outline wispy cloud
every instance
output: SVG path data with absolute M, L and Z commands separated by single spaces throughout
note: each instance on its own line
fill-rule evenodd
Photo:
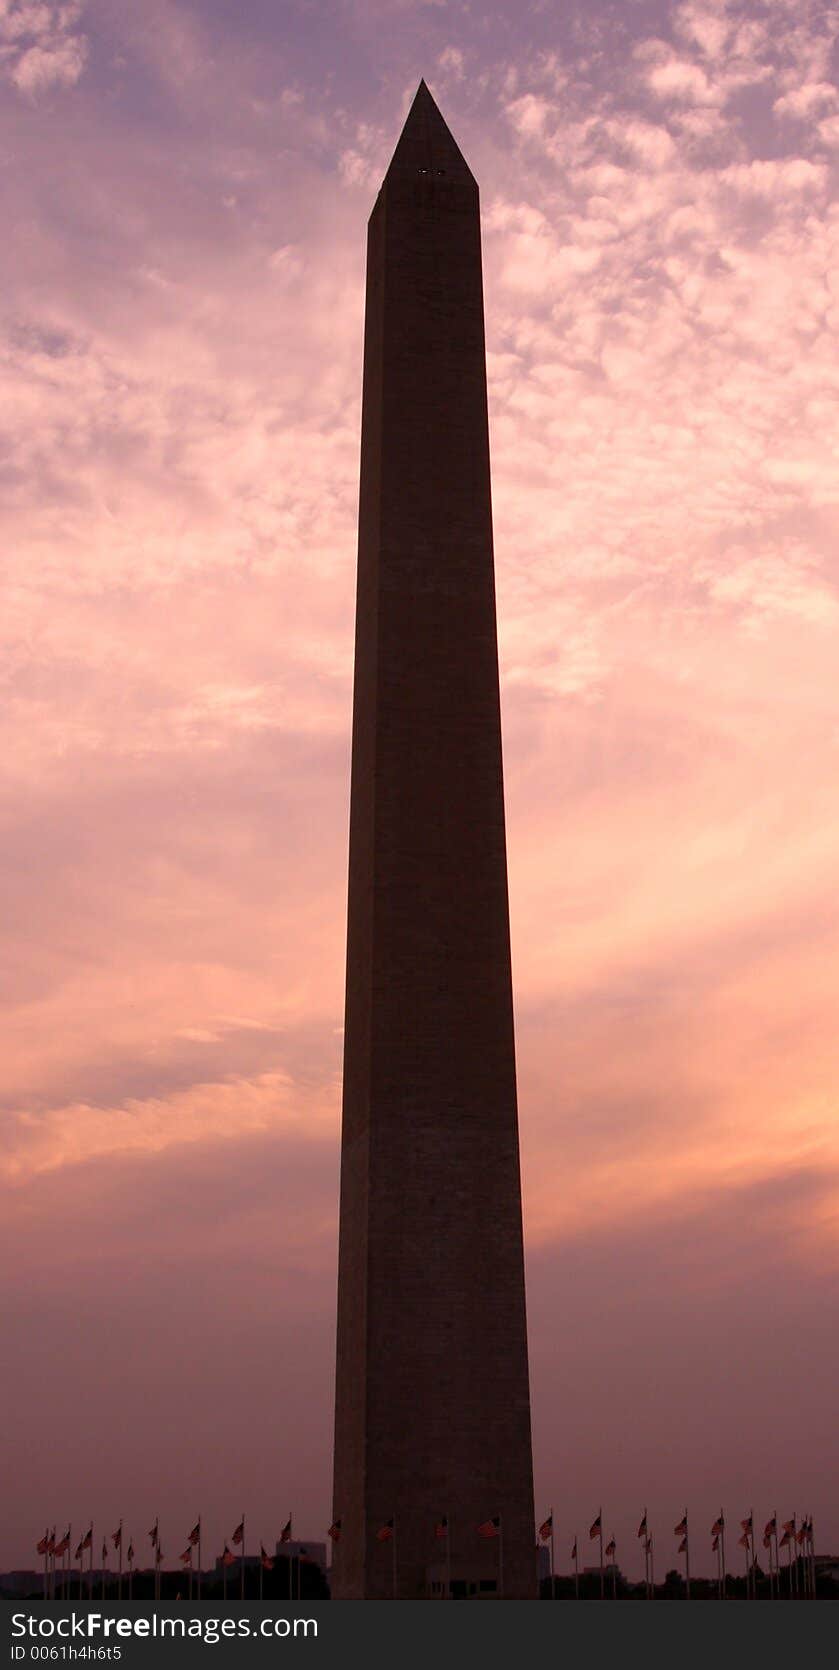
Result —
M 365 221 L 419 73 L 427 74 L 482 186 L 489 379 L 526 1217 L 534 1273 L 534 1398 L 545 1400 L 557 1297 L 580 1269 L 579 1337 L 623 1259 L 636 1273 L 651 1334 L 657 1304 L 643 1271 L 673 1265 L 666 1306 L 689 1284 L 707 1358 L 725 1349 L 714 1301 L 724 1288 L 728 1328 L 766 1299 L 785 1260 L 817 1283 L 836 1260 L 835 1036 L 837 757 L 835 670 L 839 496 L 837 115 L 831 10 L 806 0 L 736 0 L 563 16 L 359 0 L 315 43 L 304 19 L 155 2 L 147 9 L 0 4 L 0 142 L 7 156 L 5 217 L 22 234 L 5 246 L 0 314 L 3 607 L 0 611 L 0 794 L 4 1125 L 14 1225 L 40 1305 L 58 1278 L 43 1249 L 68 1236 L 75 1296 L 91 1285 L 119 1332 L 119 1282 L 102 1262 L 102 1236 L 125 1256 L 138 1316 L 218 1220 L 225 1243 L 214 1326 L 239 1327 L 239 1300 L 290 1260 L 283 1312 L 300 1328 L 299 1283 L 332 1327 Z M 306 1180 L 275 1224 L 270 1178 Z M 195 1366 L 176 1353 L 179 1393 L 196 1405 Z M 325 1384 L 331 1345 L 303 1355 Z M 654 1387 L 645 1394 L 652 1422 L 670 1418 Z M 312 1391 L 303 1369 L 290 1409 Z M 791 1301 L 780 1330 L 797 1339 Z
M 22 96 L 33 99 L 53 89 L 73 87 L 82 75 L 88 54 L 88 38 L 78 29 L 84 9 L 83 0 L 62 0 L 59 4 L 46 0 L 3 0 L 0 10 L 0 66 Z

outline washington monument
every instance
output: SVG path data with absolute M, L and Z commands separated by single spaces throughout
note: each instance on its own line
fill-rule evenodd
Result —
M 415 97 L 369 221 L 364 364 L 351 795 L 335 1429 L 333 1597 L 337 1598 L 534 1597 L 536 1592 L 531 1443 L 493 554 L 478 186 L 424 82 Z

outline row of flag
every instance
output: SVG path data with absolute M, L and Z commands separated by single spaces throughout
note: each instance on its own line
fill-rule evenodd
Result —
M 482 1522 L 475 1527 L 476 1534 L 486 1540 L 501 1537 L 502 1524 L 500 1515 Z M 376 1533 L 376 1540 L 380 1542 L 394 1541 L 396 1528 L 395 1518 L 391 1518 L 383 1523 Z M 437 1539 L 447 1539 L 449 1534 L 449 1521 L 445 1515 L 435 1522 L 434 1534 Z M 340 1540 L 342 1522 L 338 1518 L 330 1527 L 328 1534 L 333 1543 Z
M 777 1540 L 777 1515 L 773 1514 L 763 1530 L 763 1547 L 769 1551 L 775 1538 L 779 1547 L 807 1546 L 813 1542 L 813 1516 L 804 1516 L 799 1524 L 796 1516 L 783 1523 L 781 1537 Z M 60 1540 L 55 1529 L 47 1530 L 35 1547 L 39 1556 L 60 1558 L 67 1555 L 71 1545 L 70 1526 Z M 179 1558 L 185 1564 L 191 1562 L 194 1547 L 198 1548 L 200 1565 L 201 1522 L 200 1518 L 189 1533 L 186 1548 Z M 495 1516 L 476 1525 L 476 1534 L 487 1540 L 501 1535 L 501 1516 Z M 753 1517 L 751 1512 L 741 1523 L 741 1534 L 737 1545 L 750 1550 L 754 1540 Z M 688 1552 L 688 1518 L 687 1512 L 674 1528 L 674 1536 L 680 1538 L 678 1553 Z M 712 1551 L 717 1551 L 725 1529 L 725 1519 L 721 1512 L 710 1529 Z M 395 1538 L 396 1518 L 390 1518 L 376 1531 L 376 1539 L 384 1543 Z M 78 1543 L 73 1558 L 78 1560 L 93 1547 L 93 1524 Z M 148 1534 L 158 1565 L 162 1559 L 158 1518 Z M 245 1521 L 244 1514 L 229 1539 L 235 1547 L 244 1547 Z M 542 1542 L 553 1541 L 553 1511 L 538 1529 Z M 602 1541 L 602 1509 L 589 1528 L 589 1539 Z M 437 1540 L 448 1537 L 448 1518 L 443 1516 L 435 1523 L 434 1533 Z M 328 1536 L 334 1542 L 340 1541 L 343 1523 L 339 1517 L 329 1526 Z M 292 1536 L 292 1520 L 290 1515 L 280 1534 L 279 1543 L 288 1543 Z M 111 1538 L 115 1551 L 122 1551 L 123 1531 L 121 1523 Z M 648 1540 L 647 1513 L 645 1509 L 637 1533 L 637 1538 Z M 603 1548 L 604 1557 L 612 1557 L 616 1551 L 616 1541 L 612 1537 Z M 225 1541 L 223 1560 L 226 1564 L 236 1563 L 237 1559 Z M 126 1558 L 129 1567 L 133 1565 L 135 1554 L 132 1538 L 128 1545 Z M 102 1562 L 106 1564 L 109 1556 L 107 1538 L 102 1539 Z M 266 1569 L 273 1569 L 273 1563 L 261 1545 L 262 1558 L 268 1562 Z M 575 1535 L 571 1553 L 572 1560 L 577 1557 L 577 1539 Z
M 774 1512 L 764 1529 L 762 1542 L 769 1555 L 769 1578 L 772 1591 L 780 1584 L 780 1548 L 787 1548 L 788 1585 L 790 1593 L 796 1593 L 799 1579 L 798 1564 L 804 1559 L 804 1592 L 815 1596 L 815 1554 L 812 1515 L 804 1516 L 799 1524 L 797 1515 L 782 1523 L 782 1535 L 778 1538 L 778 1515 Z M 752 1510 L 740 1523 L 741 1533 L 737 1541 L 747 1554 L 747 1580 L 750 1594 L 756 1594 L 757 1562 L 755 1547 L 754 1515 Z M 717 1579 L 720 1595 L 725 1591 L 725 1519 L 722 1510 L 710 1529 L 711 1551 L 717 1554 Z M 589 1528 L 589 1538 L 600 1542 L 601 1594 L 604 1588 L 603 1559 L 615 1562 L 616 1542 L 613 1537 L 603 1546 L 602 1508 Z M 688 1516 L 687 1510 L 672 1530 L 678 1541 L 677 1552 L 685 1557 L 686 1594 L 690 1595 L 690 1550 Z M 648 1592 L 652 1589 L 653 1540 L 649 1532 L 646 1507 L 637 1530 L 637 1538 L 642 1540 L 645 1554 L 645 1576 Z M 550 1541 L 552 1573 L 554 1565 L 553 1555 L 554 1527 L 552 1510 L 538 1530 L 542 1542 Z M 578 1549 L 575 1535 L 571 1555 L 578 1588 Z M 801 1549 L 793 1567 L 793 1548 Z M 616 1573 L 613 1569 L 613 1585 L 616 1585 Z
M 63 1578 L 64 1597 L 69 1598 L 71 1531 L 70 1526 L 60 1539 L 55 1528 L 47 1529 L 36 1545 L 37 1553 L 44 1558 L 44 1596 L 55 1597 L 58 1578 Z M 188 1534 L 186 1545 L 179 1559 L 189 1577 L 189 1595 L 192 1599 L 193 1575 L 196 1580 L 198 1599 L 201 1595 L 201 1516 Z M 228 1567 L 240 1564 L 240 1589 L 244 1597 L 245 1547 L 245 1516 L 243 1515 L 229 1538 L 238 1553 L 234 1553 L 226 1540 L 221 1558 L 225 1596 Z M 92 1521 L 87 1531 L 78 1543 L 73 1558 L 80 1562 L 79 1591 L 81 1596 L 84 1575 L 84 1555 L 88 1553 L 88 1580 L 92 1596 L 94 1535 Z M 148 1533 L 154 1558 L 155 1598 L 160 1600 L 160 1575 L 164 1558 L 158 1517 Z M 123 1525 L 122 1520 L 111 1536 L 114 1550 L 118 1553 L 118 1598 L 122 1599 L 123 1555 Z M 131 1600 L 136 1550 L 131 1538 L 126 1553 L 128 1596 Z M 274 1560 L 260 1542 L 260 1599 L 262 1595 L 263 1572 L 274 1570 Z M 104 1536 L 101 1549 L 103 1598 L 109 1556 L 108 1539 Z M 290 1543 L 292 1536 L 292 1518 L 290 1514 L 278 1538 L 281 1543 Z M 297 1582 L 299 1599 L 301 1563 L 310 1563 L 305 1550 L 300 1548 L 297 1560 Z M 340 1525 L 331 1527 L 330 1535 L 340 1535 Z M 289 1562 L 290 1599 L 293 1567 Z M 193 1550 L 197 1550 L 197 1567 L 193 1567 Z M 62 1566 L 56 1568 L 56 1560 L 62 1560 Z
M 779 1537 L 777 1513 L 773 1513 L 763 1529 L 763 1548 L 768 1551 L 770 1586 L 780 1581 L 780 1550 L 786 1547 L 789 1593 L 800 1580 L 806 1593 L 815 1593 L 815 1560 L 812 1515 L 783 1521 Z M 69 1587 L 70 1525 L 61 1537 L 48 1529 L 35 1547 L 44 1560 L 45 1593 L 55 1594 L 56 1560 L 64 1561 L 65 1596 Z M 240 1565 L 240 1591 L 244 1598 L 245 1550 L 245 1518 L 244 1513 L 223 1548 L 221 1559 L 225 1595 L 229 1567 Z M 611 1562 L 613 1589 L 616 1593 L 616 1541 L 613 1535 L 604 1544 L 602 1508 L 589 1527 L 589 1539 L 599 1541 L 601 1589 L 604 1593 L 604 1562 Z M 741 1522 L 737 1544 L 746 1552 L 749 1592 L 757 1592 L 754 1516 L 752 1511 Z M 191 1598 L 193 1577 L 193 1551 L 197 1549 L 197 1594 L 201 1592 L 201 1517 L 190 1530 L 180 1561 L 188 1573 Z M 711 1551 L 717 1554 L 717 1580 L 721 1595 L 725 1588 L 725 1519 L 722 1511 L 710 1527 Z M 503 1561 L 501 1515 L 495 1515 L 474 1526 L 477 1537 L 498 1540 L 499 1588 L 501 1592 Z M 653 1586 L 653 1543 L 645 1508 L 637 1532 L 645 1552 L 645 1578 L 650 1594 Z M 685 1557 L 685 1574 L 688 1596 L 690 1592 L 690 1546 L 687 1510 L 672 1531 L 678 1540 L 677 1553 Z M 163 1559 L 158 1517 L 148 1535 L 154 1553 L 155 1595 L 159 1599 L 161 1566 Z M 93 1523 L 75 1548 L 74 1560 L 82 1562 L 79 1577 L 81 1587 L 85 1553 L 89 1553 L 89 1577 L 92 1593 Z M 393 1544 L 394 1587 L 397 1581 L 396 1552 L 396 1518 L 384 1521 L 375 1533 L 377 1542 Z M 554 1518 L 552 1509 L 537 1531 L 541 1543 L 551 1542 L 552 1580 L 555 1584 Z M 121 1599 L 123 1568 L 123 1521 L 110 1536 L 119 1559 L 118 1576 Z M 445 1541 L 448 1560 L 449 1518 L 442 1514 L 434 1523 L 434 1538 Z M 260 1542 L 259 1565 L 261 1596 L 263 1572 L 274 1570 L 274 1559 Z M 126 1551 L 128 1591 L 130 1599 L 136 1551 L 131 1538 Z M 327 1533 L 333 1544 L 341 1541 L 343 1521 L 336 1517 Z M 278 1538 L 281 1545 L 292 1540 L 292 1518 L 290 1514 Z M 579 1584 L 578 1541 L 575 1534 L 571 1554 L 577 1588 Z M 102 1572 L 103 1592 L 109 1552 L 107 1536 L 102 1542 Z M 298 1594 L 300 1583 L 300 1564 L 306 1560 L 302 1549 L 297 1562 Z M 802 1559 L 806 1571 L 802 1580 L 797 1568 Z M 801 1550 L 793 1566 L 793 1549 Z M 289 1583 L 292 1584 L 292 1567 L 289 1561 Z

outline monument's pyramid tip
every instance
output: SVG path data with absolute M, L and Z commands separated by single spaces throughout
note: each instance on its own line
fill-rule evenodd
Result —
M 424 79 L 421 79 L 407 116 L 385 177 L 389 179 L 395 176 L 426 175 L 472 180 L 473 176 Z

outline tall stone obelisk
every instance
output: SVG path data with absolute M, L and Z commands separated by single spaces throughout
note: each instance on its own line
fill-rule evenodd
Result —
M 333 1595 L 337 1598 L 419 1598 L 452 1586 L 456 1593 L 532 1597 L 536 1591 L 530 1419 L 493 556 L 478 187 L 424 82 L 415 97 L 369 222 L 364 371 L 351 799 L 335 1441 Z

